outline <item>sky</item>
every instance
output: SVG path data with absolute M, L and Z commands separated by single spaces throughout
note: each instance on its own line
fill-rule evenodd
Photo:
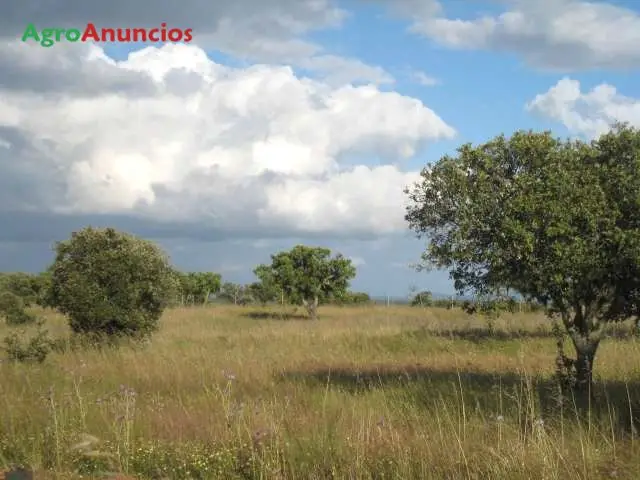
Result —
M 113 0 L 108 2 L 20 0 L 0 6 L 0 271 L 41 271 L 53 260 L 52 246 L 83 226 L 111 226 L 159 242 L 181 270 L 220 272 L 227 281 L 253 282 L 253 268 L 274 253 L 300 244 L 326 246 L 351 258 L 359 271 L 351 288 L 378 296 L 404 296 L 414 288 L 448 294 L 454 290 L 446 272 L 414 272 L 426 244 L 409 231 L 404 218 L 407 199 L 402 189 L 418 180 L 420 170 L 468 142 L 476 144 L 520 129 L 551 130 L 560 137 L 595 138 L 617 120 L 640 126 L 640 5 L 637 1 L 519 0 L 351 0 L 259 0 L 162 2 Z M 20 38 L 30 22 L 38 28 L 84 28 L 89 21 L 99 28 L 155 28 L 165 21 L 169 28 L 193 29 L 193 41 L 173 44 L 59 42 L 49 48 Z

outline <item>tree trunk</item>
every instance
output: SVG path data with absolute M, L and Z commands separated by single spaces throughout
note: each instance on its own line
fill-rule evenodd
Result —
M 575 370 L 576 372 L 576 390 L 585 393 L 591 391 L 593 376 L 593 365 L 597 349 L 600 339 L 597 335 L 595 338 L 588 335 L 581 335 L 577 333 L 572 333 L 571 336 L 576 352 Z

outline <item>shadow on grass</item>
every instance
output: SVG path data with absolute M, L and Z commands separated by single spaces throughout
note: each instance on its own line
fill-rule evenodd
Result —
M 636 381 L 629 383 L 614 381 L 598 381 L 594 383 L 592 400 L 576 398 L 565 401 L 564 407 L 560 407 L 558 383 L 553 379 L 525 377 L 519 374 L 506 372 L 497 374 L 469 371 L 441 370 L 417 364 L 404 366 L 382 366 L 363 369 L 343 367 L 337 368 L 282 372 L 280 380 L 303 383 L 308 386 L 322 388 L 333 387 L 352 394 L 362 394 L 377 389 L 398 389 L 409 397 L 411 403 L 423 409 L 439 408 L 444 404 L 452 406 L 464 404 L 468 411 L 478 411 L 486 416 L 499 413 L 522 419 L 524 412 L 530 412 L 532 401 L 536 404 L 537 415 L 550 425 L 560 421 L 562 417 L 575 421 L 579 416 L 586 419 L 587 413 L 593 421 L 601 420 L 608 430 L 614 425 L 617 431 L 626 436 L 632 435 L 637 437 L 640 426 L 640 384 Z
M 431 336 L 436 337 L 469 341 L 475 343 L 488 340 L 493 340 L 504 341 L 531 338 L 529 339 L 538 339 L 553 338 L 553 333 L 549 330 L 512 330 L 508 331 L 502 330 L 491 330 L 487 328 L 477 327 L 473 327 L 462 330 L 439 330 L 427 331 Z
M 425 330 L 426 333 L 433 337 L 445 338 L 463 340 L 477 343 L 488 340 L 504 341 L 526 339 L 545 339 L 554 338 L 554 334 L 550 329 L 522 330 L 505 330 L 497 329 L 493 331 L 485 327 L 473 327 L 465 329 L 433 330 Z M 633 338 L 633 334 L 629 329 L 613 328 L 605 332 L 604 337 L 619 340 L 627 340 Z
M 261 319 L 284 320 L 309 320 L 308 316 L 303 314 L 287 312 L 260 311 L 250 311 L 241 313 L 240 312 L 240 317 L 241 316 L 253 319 Z

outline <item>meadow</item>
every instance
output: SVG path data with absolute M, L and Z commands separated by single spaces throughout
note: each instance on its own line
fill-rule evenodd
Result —
M 598 350 L 595 369 L 595 397 L 587 415 L 581 416 L 577 409 L 557 401 L 557 387 L 552 378 L 556 351 L 550 323 L 542 314 L 502 314 L 490 335 L 484 320 L 455 309 L 392 306 L 322 307 L 318 321 L 309 321 L 292 309 L 222 306 L 168 309 L 161 320 L 160 329 L 148 344 L 95 349 L 65 347 L 62 342 L 43 364 L 0 363 L 0 466 L 26 465 L 38 472 L 36 478 L 97 478 L 106 472 L 120 472 L 133 478 L 218 479 L 561 479 L 640 478 L 640 446 L 635 417 L 640 415 L 640 341 L 614 328 Z M 64 319 L 57 314 L 38 312 L 47 317 L 47 327 L 53 337 L 64 338 L 68 333 Z M 0 336 L 5 336 L 10 327 L 0 326 Z

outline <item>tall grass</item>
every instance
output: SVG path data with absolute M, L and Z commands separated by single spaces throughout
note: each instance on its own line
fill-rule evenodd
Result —
M 617 334 L 603 342 L 596 361 L 596 395 L 588 415 L 558 401 L 552 377 L 556 350 L 548 321 L 536 315 L 507 315 L 495 321 L 493 336 L 486 336 L 486 323 L 455 310 L 400 307 L 321 308 L 318 322 L 249 307 L 218 307 L 169 310 L 162 319 L 161 329 L 149 345 L 101 349 L 69 349 L 52 354 L 43 365 L 0 363 L 0 466 L 25 465 L 48 475 L 41 478 L 83 478 L 110 470 L 146 478 L 357 479 L 486 479 L 540 479 L 640 478 L 640 452 L 635 423 L 636 409 L 640 402 L 640 343 Z M 63 318 L 48 313 L 48 327 L 57 338 L 68 334 Z M 0 335 L 5 335 L 10 327 L 0 327 Z

